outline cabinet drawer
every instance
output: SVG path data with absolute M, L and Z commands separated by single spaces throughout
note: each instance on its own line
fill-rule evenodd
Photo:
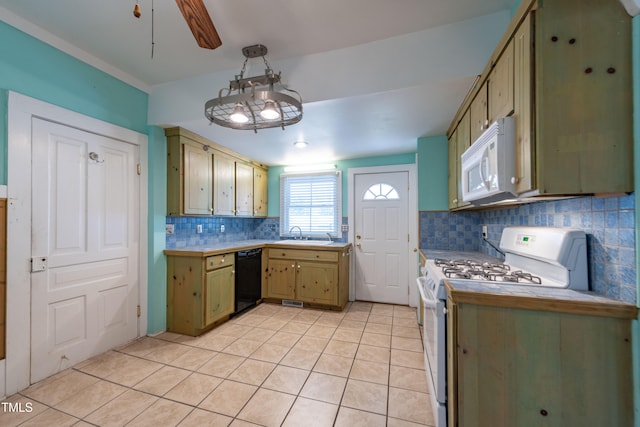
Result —
M 234 265 L 234 256 L 233 252 L 228 254 L 224 254 L 220 255 L 210 256 L 206 258 L 206 269 L 207 271 L 222 267 L 228 265 Z
M 339 253 L 332 251 L 322 251 L 298 249 L 290 249 L 285 248 L 281 249 L 269 249 L 269 258 L 289 258 L 299 260 L 313 260 L 322 261 L 337 262 L 339 257 Z

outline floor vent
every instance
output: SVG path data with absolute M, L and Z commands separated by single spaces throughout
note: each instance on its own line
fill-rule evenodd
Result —
M 282 305 L 285 306 L 295 307 L 299 308 L 303 308 L 303 302 L 301 301 L 286 300 L 282 300 Z

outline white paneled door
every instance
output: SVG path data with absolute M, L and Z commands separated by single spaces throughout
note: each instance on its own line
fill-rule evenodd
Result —
M 34 118 L 32 125 L 32 175 L 31 382 L 35 382 L 97 354 L 135 338 L 138 333 L 137 307 L 139 302 L 139 177 L 137 172 L 138 146 L 48 121 Z
M 388 173 L 364 173 L 354 175 L 354 193 L 355 219 L 354 223 L 355 239 L 355 295 L 357 300 L 402 304 L 409 304 L 408 262 L 409 258 L 409 203 L 408 198 L 409 176 L 408 172 L 390 172 Z

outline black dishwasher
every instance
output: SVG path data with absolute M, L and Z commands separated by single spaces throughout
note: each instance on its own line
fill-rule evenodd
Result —
M 256 305 L 256 303 L 261 297 L 261 260 L 262 248 L 255 248 L 236 252 L 235 265 L 235 310 L 233 315 L 236 315 L 245 310 Z

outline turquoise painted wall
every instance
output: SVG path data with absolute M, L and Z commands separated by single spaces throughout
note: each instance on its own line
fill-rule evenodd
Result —
M 640 307 L 640 264 L 639 256 L 640 252 L 640 215 L 637 208 L 640 204 L 640 197 L 637 190 L 640 188 L 640 16 L 635 16 L 632 21 L 632 35 L 633 99 L 634 147 L 634 168 L 635 174 L 634 178 L 636 214 L 635 212 L 636 236 L 636 263 L 637 305 Z M 633 356 L 634 398 L 635 426 L 640 427 L 640 325 L 637 319 L 633 324 Z
M 149 145 L 149 186 L 148 201 L 149 209 L 148 232 L 149 239 L 148 246 L 148 311 L 147 316 L 149 333 L 166 331 L 166 259 L 163 252 L 166 244 L 165 224 L 166 220 L 166 166 L 167 154 L 166 140 L 163 129 L 156 127 L 148 127 Z
M 149 135 L 149 272 L 149 308 L 148 319 L 150 332 L 165 330 L 165 311 L 164 258 L 161 253 L 165 242 L 164 227 L 166 180 L 164 135 L 161 130 L 147 127 L 148 94 L 143 92 L 12 27 L 4 22 L 0 23 L 0 184 L 7 184 L 7 91 L 14 91 L 106 122 Z
M 335 161 L 338 170 L 342 171 L 342 204 L 343 216 L 347 216 L 348 207 L 347 203 L 348 191 L 348 168 L 356 168 L 403 164 L 415 164 L 415 153 L 402 154 L 361 158 Z M 275 166 L 269 168 L 268 179 L 268 217 L 278 217 L 280 214 L 280 174 L 284 173 L 284 166 Z
M 440 136 L 428 137 L 419 138 L 417 147 L 418 151 L 418 179 L 419 183 L 418 206 L 418 211 L 435 211 L 448 210 L 448 141 L 445 135 Z

